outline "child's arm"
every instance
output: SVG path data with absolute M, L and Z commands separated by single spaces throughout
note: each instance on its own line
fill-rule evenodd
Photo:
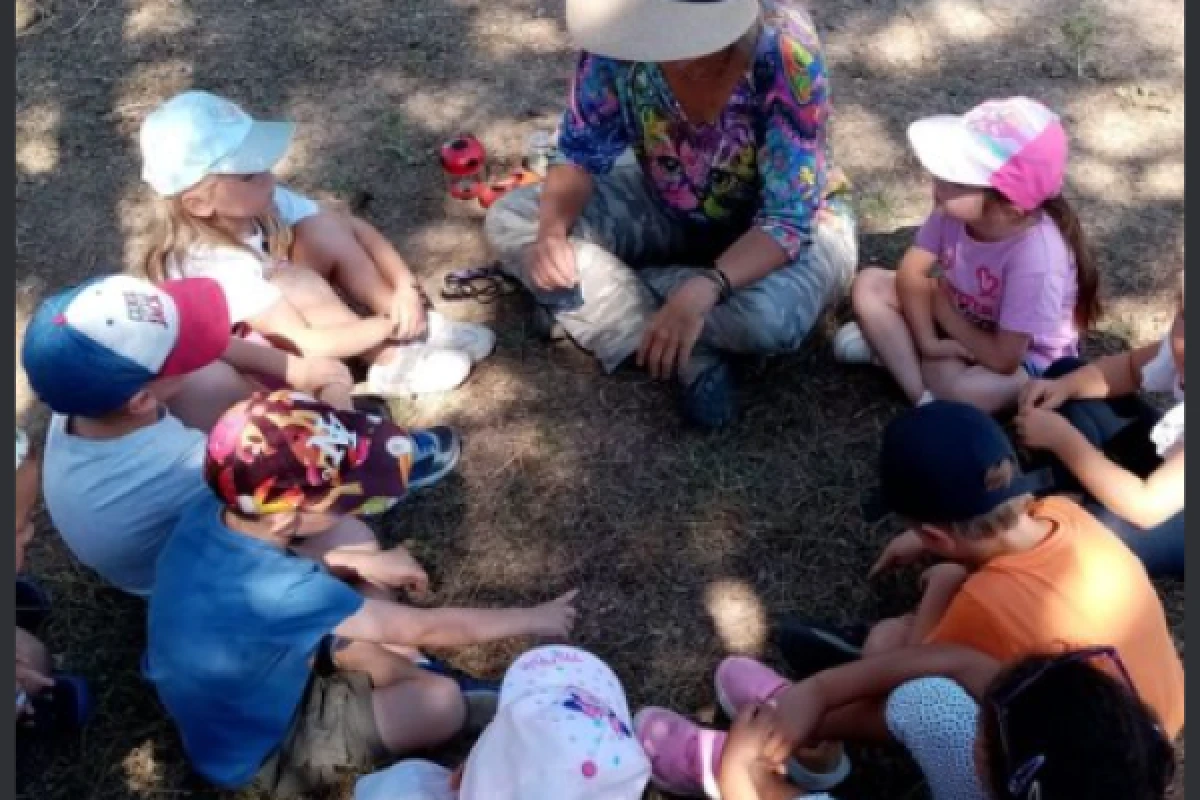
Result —
M 941 676 L 953 680 L 976 699 L 981 699 L 1001 668 L 1000 662 L 975 650 L 955 645 L 921 645 L 862 659 L 840 667 L 824 671 L 785 690 L 776 699 L 777 712 L 784 730 L 783 743 L 783 759 L 801 744 L 823 741 L 877 741 L 889 738 L 884 714 L 884 699 L 896 688 L 910 681 L 931 676 Z
M 334 328 L 312 328 L 297 308 L 285 299 L 281 299 L 265 312 L 249 321 L 252 328 L 261 332 L 277 335 L 293 343 L 305 355 L 329 357 L 341 359 L 359 356 L 384 343 L 393 334 L 394 326 L 391 320 L 382 316 L 368 317 Z
M 959 590 L 969 576 L 968 570 L 961 565 L 947 562 L 930 567 L 922 576 L 924 587 L 923 595 L 916 611 L 910 631 L 908 645 L 913 646 L 921 645 L 946 614 Z
M 1001 330 L 990 333 L 979 328 L 954 308 L 946 292 L 940 289 L 935 291 L 932 301 L 934 318 L 945 333 L 968 349 L 978 364 L 998 374 L 1011 375 L 1020 368 L 1033 338 L 1027 334 Z
M 937 281 L 932 277 L 937 264 L 937 255 L 915 246 L 907 250 L 897 270 L 896 289 L 902 312 L 913 336 L 914 343 L 922 357 L 928 359 L 956 358 L 968 361 L 972 360 L 971 353 L 963 346 L 952 339 L 939 338 L 934 322 L 933 304 Z
M 717 778 L 723 800 L 795 800 L 800 796 L 796 787 L 788 782 L 778 771 L 778 767 L 765 759 L 764 754 L 778 735 L 777 715 L 769 708 L 762 706 L 750 706 L 741 711 L 734 722 L 722 752 Z
M 425 302 L 412 271 L 390 241 L 370 223 L 351 215 L 349 219 L 352 231 L 358 243 L 382 273 L 394 289 L 394 294 L 388 307 L 382 313 L 388 314 L 396 326 L 398 338 L 403 338 L 420 335 L 425 327 Z
M 1063 417 L 1056 412 L 1033 408 L 1021 412 L 1017 419 L 1017 429 L 1022 443 L 1031 448 L 1048 450 L 1054 453 L 1087 491 L 1103 505 L 1121 517 L 1143 529 L 1150 529 L 1166 521 L 1185 507 L 1185 484 L 1184 453 L 1182 449 L 1172 455 L 1147 478 L 1143 479 L 1112 461 L 1092 444 Z
M 573 590 L 550 602 L 532 608 L 495 610 L 451 608 L 421 609 L 367 598 L 360 611 L 344 621 L 334 632 L 343 638 L 389 645 L 419 647 L 447 647 L 462 646 L 524 635 L 538 635 L 552 637 L 566 637 L 572 629 L 577 612 L 573 604 L 578 590 Z
M 327 387 L 338 385 L 353 388 L 354 381 L 349 370 L 342 362 L 328 358 L 310 357 L 299 357 L 275 348 L 238 338 L 232 338 L 222 359 L 242 373 L 254 373 L 273 377 L 283 381 L 298 390 L 317 394 Z
M 1023 410 L 1035 407 L 1050 410 L 1058 408 L 1071 399 L 1102 399 L 1133 394 L 1139 390 L 1143 380 L 1143 368 L 1158 355 L 1160 344 L 1153 344 L 1122 353 L 1106 356 L 1090 364 L 1085 365 L 1055 380 L 1043 380 L 1030 382 L 1021 393 L 1020 406 Z

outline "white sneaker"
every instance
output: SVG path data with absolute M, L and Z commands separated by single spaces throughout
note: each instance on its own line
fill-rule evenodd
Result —
M 843 364 L 856 365 L 877 364 L 878 362 L 858 323 L 853 321 L 845 324 L 838 330 L 833 339 L 833 351 L 835 360 Z
M 372 393 L 385 397 L 444 392 L 455 389 L 465 381 L 471 370 L 471 360 L 465 352 L 437 348 L 423 343 L 395 346 L 396 354 L 390 363 L 370 367 L 367 374 L 367 386 Z
M 494 350 L 496 343 L 496 337 L 493 331 L 486 326 L 474 323 L 456 321 L 436 311 L 430 310 L 427 314 L 427 332 L 423 341 L 430 346 L 443 349 L 461 351 L 467 354 L 472 364 L 478 363 L 488 357 Z

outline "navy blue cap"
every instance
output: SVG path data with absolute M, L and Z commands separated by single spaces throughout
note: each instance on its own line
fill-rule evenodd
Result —
M 1013 498 L 1047 488 L 1050 483 L 1047 472 L 1022 473 L 1014 448 L 997 422 L 985 412 L 967 404 L 935 401 L 909 411 L 889 424 L 884 433 L 880 463 L 881 497 L 889 510 L 919 523 L 944 524 L 963 522 L 986 514 Z M 1012 463 L 1012 479 L 1008 485 L 989 489 L 987 482 L 988 473 L 1006 460 Z

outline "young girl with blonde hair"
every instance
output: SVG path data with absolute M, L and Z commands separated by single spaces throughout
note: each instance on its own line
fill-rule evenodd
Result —
M 372 392 L 387 395 L 443 391 L 457 387 L 466 378 L 473 363 L 487 356 L 494 346 L 495 336 L 483 326 L 455 322 L 425 308 L 425 300 L 404 260 L 373 226 L 351 215 L 320 207 L 312 200 L 276 184 L 271 172 L 288 148 L 295 127 L 290 123 L 255 120 L 230 101 L 204 91 L 187 91 L 159 106 L 144 121 L 140 134 L 145 179 L 159 196 L 158 219 L 140 271 L 156 283 L 171 278 L 205 276 L 222 283 L 234 323 L 275 341 L 284 340 L 304 354 L 339 358 L 362 357 L 369 361 L 368 384 Z M 365 317 L 353 312 L 341 294 L 369 310 Z

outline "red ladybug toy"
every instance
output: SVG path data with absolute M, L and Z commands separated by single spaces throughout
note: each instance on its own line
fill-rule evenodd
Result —
M 477 138 L 469 134 L 462 134 L 447 142 L 440 148 L 440 162 L 447 179 L 447 189 L 453 199 L 465 201 L 477 196 L 483 180 L 486 163 L 486 150 Z
M 486 152 L 483 146 L 475 136 L 468 134 L 463 134 L 445 143 L 440 150 L 441 167 L 448 175 L 459 179 L 481 174 L 486 164 Z

